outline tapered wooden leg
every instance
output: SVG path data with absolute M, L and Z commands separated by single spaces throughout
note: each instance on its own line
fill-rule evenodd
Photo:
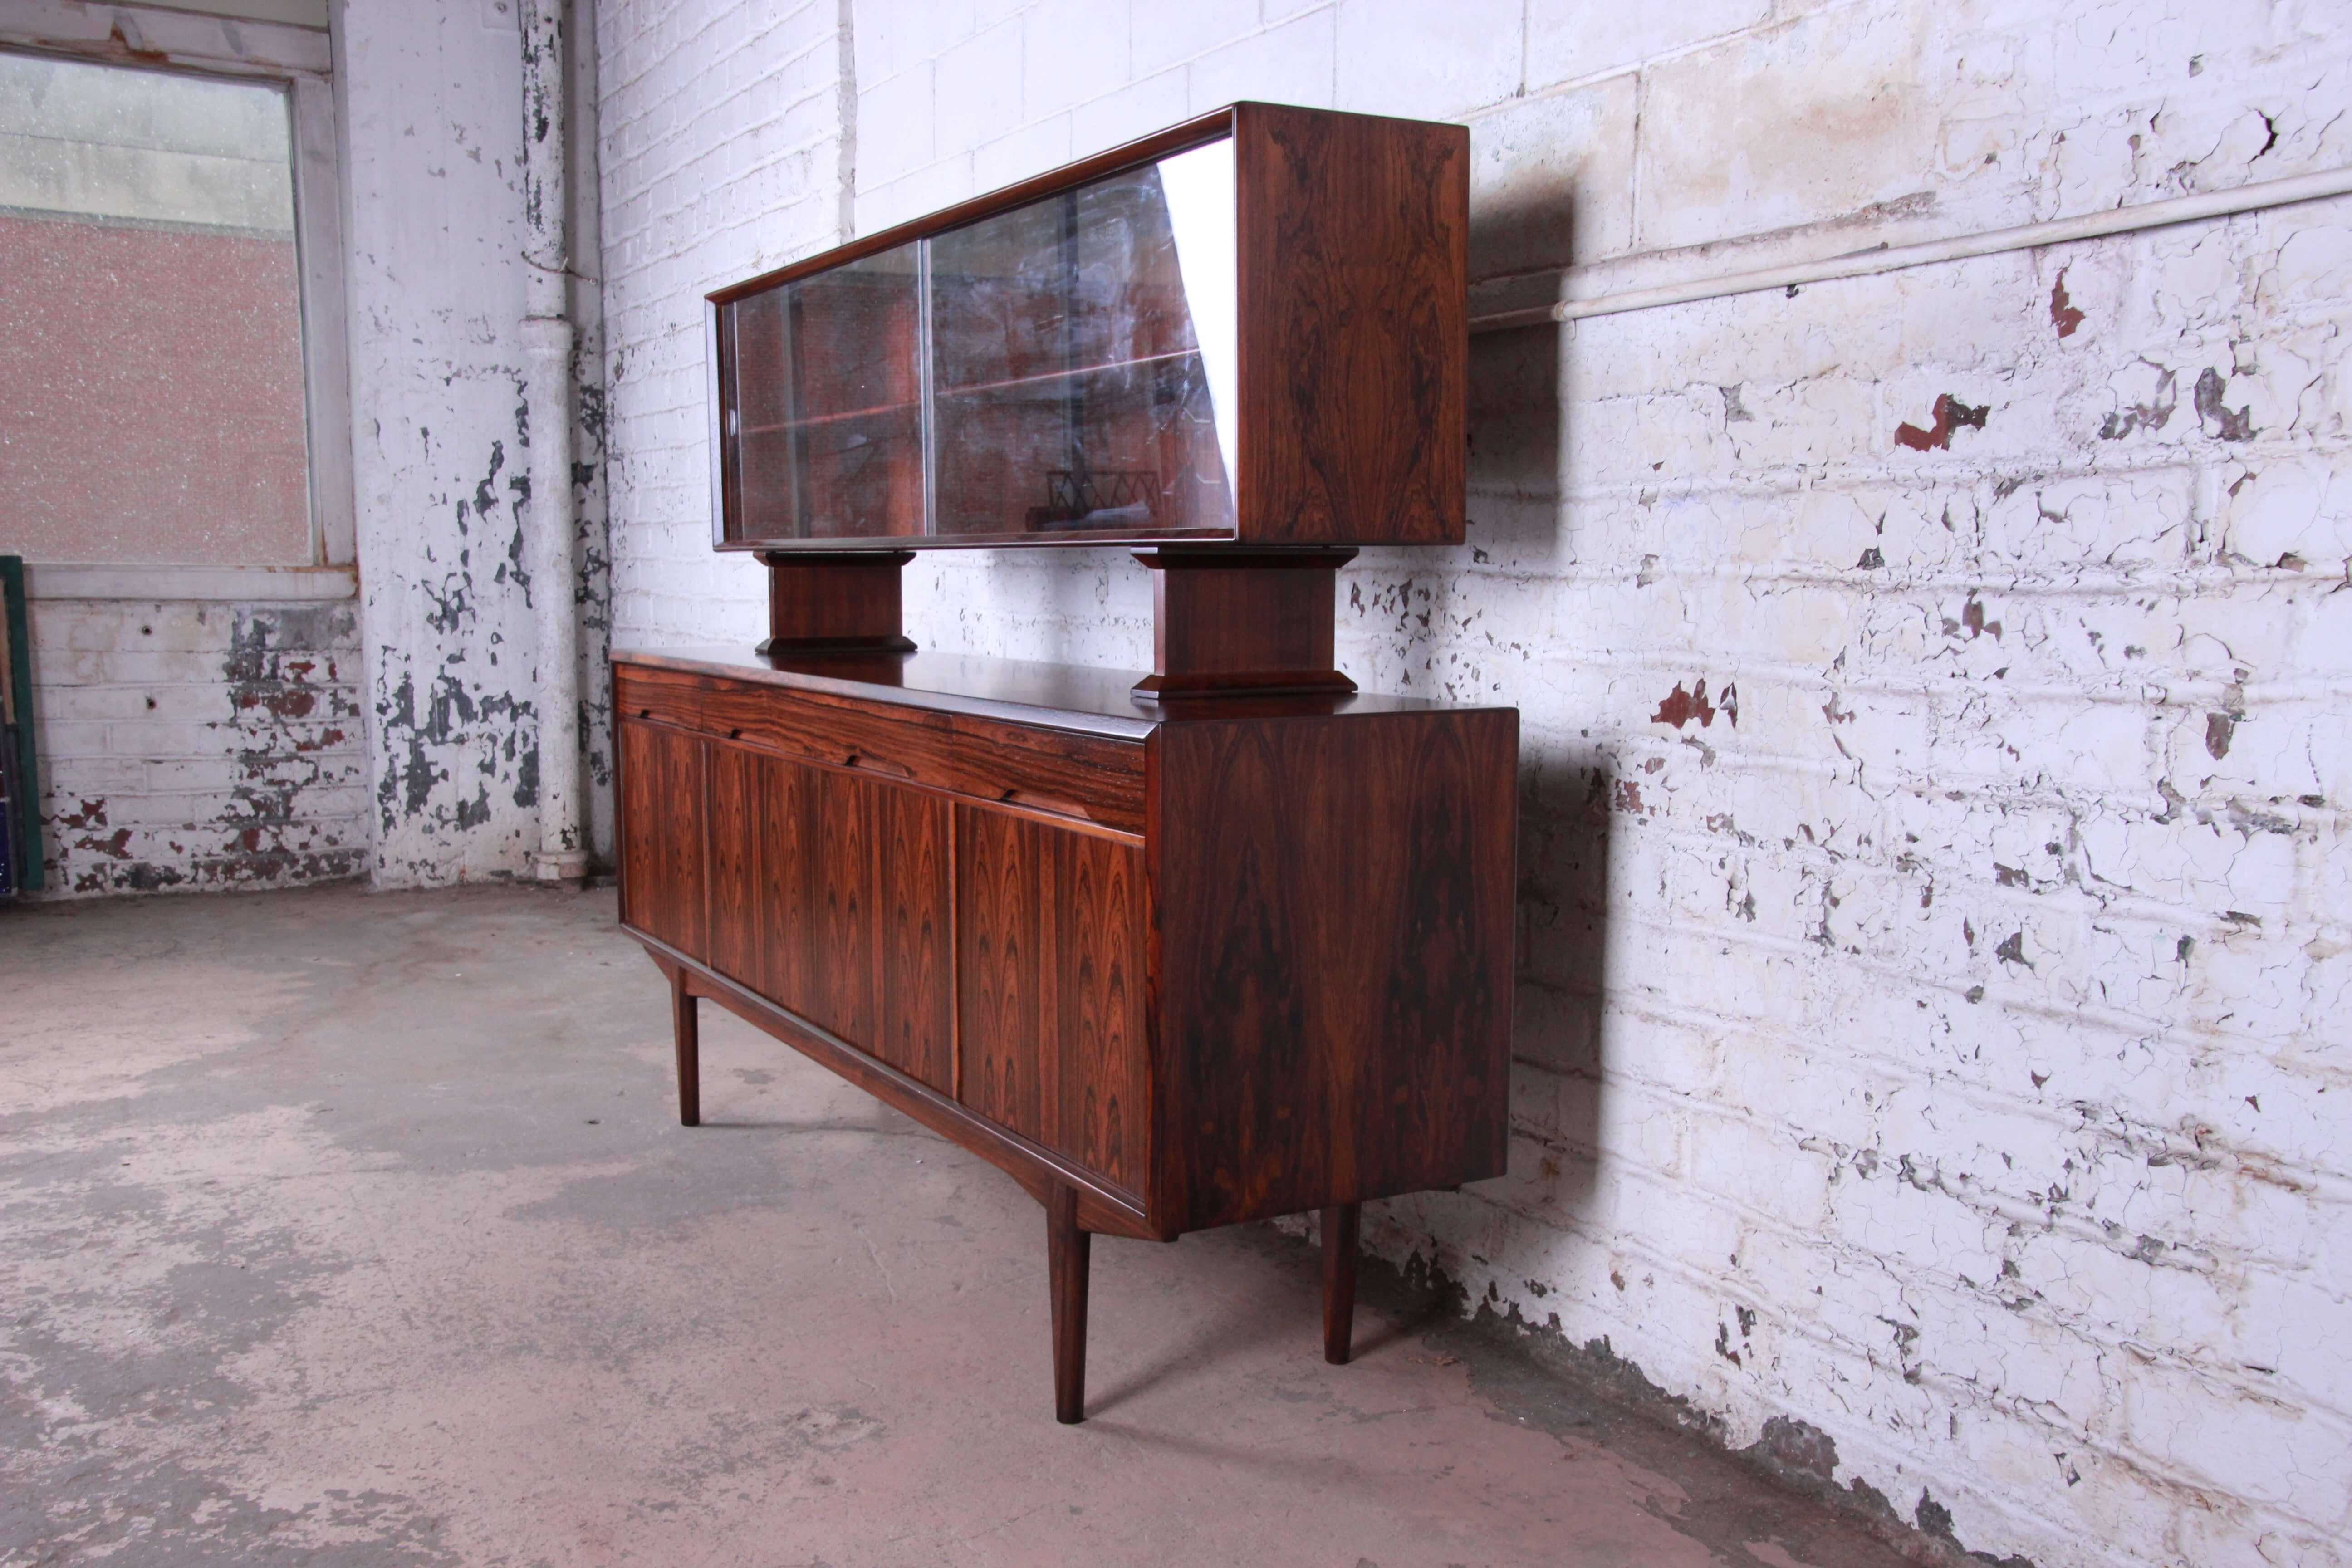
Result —
M 1325 1355 L 1328 1363 L 1346 1364 L 1350 1358 L 1360 1213 L 1360 1205 L 1352 1203 L 1324 1207 L 1321 1211 Z
M 1077 1226 L 1077 1192 L 1058 1184 L 1046 1202 L 1055 1415 L 1061 1424 L 1076 1424 L 1083 1420 L 1087 1302 L 1091 1236 Z
M 677 1065 L 680 1123 L 690 1128 L 699 1124 L 698 1089 L 698 999 L 687 991 L 683 971 L 672 975 L 673 1024 Z

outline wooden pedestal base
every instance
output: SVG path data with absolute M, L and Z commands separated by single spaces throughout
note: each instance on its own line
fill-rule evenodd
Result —
M 764 551 L 758 557 L 769 569 L 770 637 L 759 645 L 761 654 L 908 652 L 917 646 L 903 634 L 900 570 L 914 557 L 911 551 L 822 552 Z
M 1136 696 L 1152 698 L 1312 692 L 1351 694 L 1356 684 L 1334 668 L 1335 573 L 1356 555 L 1354 548 L 1299 549 L 1165 546 L 1134 552 L 1155 575 L 1155 671 L 1133 689 Z

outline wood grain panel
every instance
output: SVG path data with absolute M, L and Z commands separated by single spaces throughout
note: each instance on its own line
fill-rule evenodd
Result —
M 706 791 L 704 743 L 693 735 L 650 724 L 623 721 L 619 745 L 620 812 L 626 825 L 623 837 L 622 900 L 625 923 L 699 960 L 708 955 L 704 816 Z
M 1023 726 L 936 711 L 886 708 L 771 687 L 704 678 L 696 722 L 712 733 L 808 761 L 865 768 L 957 794 L 1072 815 L 1124 832 L 1142 831 L 1142 746 L 1038 726 Z
M 708 998 L 1006 1172 L 1042 1204 L 1059 1184 L 1077 1190 L 1079 1226 L 1089 1232 L 1165 1241 L 1175 1237 L 1147 1217 L 1130 1194 L 1114 1193 L 1097 1177 L 1059 1156 L 967 1110 L 943 1093 L 847 1045 L 762 996 L 676 953 L 651 937 L 641 937 L 657 967 L 679 975 L 688 996 Z
M 879 921 L 880 1026 L 873 1053 L 892 1067 L 935 1089 L 952 1092 L 954 1059 L 950 892 L 952 805 L 940 797 L 886 785 L 875 785 L 879 808 L 877 915 Z
M 956 814 L 957 973 L 963 1104 L 1130 1192 L 1142 1184 L 1147 1120 L 1143 1007 L 1144 901 L 1141 854 L 1134 847 L 982 808 L 958 806 Z
M 1465 128 L 1245 102 L 1235 109 L 1240 257 L 1239 536 L 1244 543 L 1460 543 L 1465 536 L 1466 459 L 1468 133 Z
M 763 934 L 758 902 L 761 839 L 758 830 L 758 804 L 762 784 L 762 759 L 735 747 L 709 747 L 708 847 L 707 850 L 709 931 L 707 962 L 718 972 L 756 987 L 761 972 Z
M 641 666 L 616 661 L 614 669 L 615 712 L 620 718 L 652 721 L 689 729 L 700 728 L 703 691 L 709 679 L 696 673 L 655 666 Z
M 943 798 L 847 773 L 795 763 L 750 748 L 711 742 L 709 750 L 709 961 L 711 969 L 934 1088 L 952 1087 L 951 995 L 949 957 L 950 804 Z
M 817 819 L 810 835 L 814 949 L 803 1003 L 794 1009 L 837 1036 L 872 1052 L 877 1037 L 879 934 L 877 854 L 877 785 L 836 771 L 817 769 L 813 774 Z
M 1155 1077 L 1165 1223 L 1186 1230 L 1499 1175 L 1506 1155 L 1516 806 L 1516 712 L 1490 710 L 1319 720 L 1276 719 L 1170 724 L 1159 735 L 1159 1061 Z
M 753 900 L 760 933 L 758 963 L 746 984 L 784 1007 L 801 1011 L 821 976 L 824 956 L 818 948 L 810 876 L 820 854 L 814 843 L 816 773 L 747 749 L 728 747 L 754 772 L 757 782 L 751 814 L 758 851 Z

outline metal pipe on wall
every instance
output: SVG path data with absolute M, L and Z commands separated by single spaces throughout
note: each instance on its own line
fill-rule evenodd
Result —
M 2335 169 L 1977 234 L 1897 247 L 1884 247 L 1842 256 L 1560 301 L 1555 304 L 1473 317 L 1468 326 L 1473 333 L 1563 322 L 1591 317 L 1799 286 L 2215 218 L 2274 206 L 2352 194 L 2352 169 Z
M 575 333 L 569 311 L 568 194 L 565 171 L 567 91 L 564 0 L 522 0 L 519 19 L 522 61 L 525 309 L 521 335 L 527 356 L 525 406 L 529 442 L 530 507 L 527 541 L 536 638 L 540 844 L 532 858 L 534 876 L 543 881 L 579 880 L 586 874 L 589 858 L 584 826 L 578 670 L 578 581 L 574 548 L 572 364 Z

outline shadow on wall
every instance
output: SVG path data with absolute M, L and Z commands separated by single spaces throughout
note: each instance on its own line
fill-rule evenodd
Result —
M 1468 537 L 1473 564 L 1544 572 L 1567 560 L 1559 467 L 1565 438 L 1560 384 L 1564 327 L 1547 325 L 1475 334 L 1470 341 L 1469 368 Z
M 1594 1197 L 1604 1095 L 1601 1048 L 1606 917 L 1609 894 L 1611 763 L 1599 752 L 1573 755 L 1527 748 L 1523 743 L 1520 771 L 1513 1047 L 1514 1143 L 1535 1142 L 1515 1152 L 1510 1204 L 1533 1203 L 1559 1223 L 1572 1224 Z
M 1602 1120 L 1601 1022 L 1613 768 L 1609 755 L 1588 743 L 1562 745 L 1559 733 L 1522 733 L 1520 775 L 1514 1053 L 1515 1163 L 1507 1204 L 1530 1203 L 1571 1225 L 1593 1198 Z M 1568 437 L 1562 368 L 1568 329 L 1546 325 L 1473 335 L 1469 361 L 1469 571 L 1454 577 L 1455 626 L 1477 616 L 1482 579 L 1488 574 L 1545 576 L 1572 560 L 1562 488 L 1562 457 Z M 1558 297 L 1560 273 L 1571 263 L 1572 170 L 1535 170 L 1474 200 L 1469 245 L 1475 312 L 1544 304 Z M 1551 650 L 1529 647 L 1525 657 L 1545 658 Z
M 1470 341 L 1468 402 L 1470 542 L 1485 563 L 1542 569 L 1561 559 L 1561 458 L 1565 439 L 1561 377 L 1565 327 L 1545 325 L 1473 334 Z M 1473 314 L 1544 305 L 1558 298 L 1561 273 L 1570 265 L 1573 200 L 1568 185 L 1572 171 L 1528 170 L 1522 177 L 1484 194 L 1474 187 L 1468 245 Z

